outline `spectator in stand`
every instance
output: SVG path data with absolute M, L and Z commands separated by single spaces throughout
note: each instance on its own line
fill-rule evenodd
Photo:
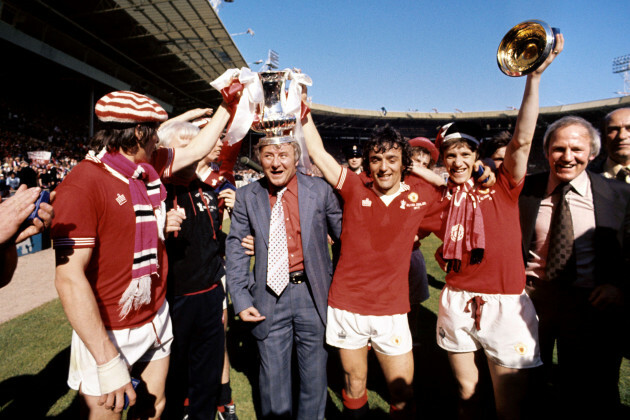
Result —
M 10 193 L 13 194 L 17 190 L 20 185 L 20 179 L 17 177 L 15 172 L 11 172 L 8 179 L 6 181 L 6 185 L 8 185 L 10 190 Z
M 37 173 L 30 165 L 29 160 L 23 160 L 20 165 L 20 169 L 17 176 L 20 180 L 20 185 L 24 184 L 29 188 L 37 187 Z
M 10 190 L 10 188 L 7 182 L 7 180 L 4 172 L 0 172 L 0 198 L 3 198 L 9 196 Z

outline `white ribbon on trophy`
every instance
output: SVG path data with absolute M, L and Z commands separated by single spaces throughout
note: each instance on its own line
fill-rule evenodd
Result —
M 301 156 L 297 167 L 307 174 L 312 174 L 312 165 L 310 159 L 303 132 L 301 121 L 302 85 L 312 86 L 312 80 L 308 75 L 287 69 L 289 73 L 289 79 L 292 80 L 289 86 L 286 103 L 283 103 L 284 112 L 296 115 L 296 123 L 293 129 L 293 136 L 300 146 L 301 150 Z
M 240 99 L 232 122 L 224 138 L 230 146 L 243 139 L 252 125 L 255 118 L 257 105 L 264 103 L 264 94 L 261 80 L 256 72 L 252 72 L 249 68 L 244 67 L 240 69 L 229 69 L 211 83 L 211 86 L 220 91 L 230 85 L 236 79 L 245 86 Z M 281 105 L 284 113 L 296 115 L 296 123 L 293 129 L 293 136 L 300 146 L 302 151 L 298 167 L 305 173 L 312 173 L 312 167 L 305 141 L 301 123 L 301 107 L 302 85 L 312 86 L 312 80 L 308 75 L 289 69 L 284 69 L 288 74 L 288 80 L 291 80 L 287 96 L 281 95 Z
M 254 121 L 256 105 L 263 103 L 264 95 L 261 81 L 256 72 L 252 72 L 249 68 L 244 67 L 240 69 L 229 69 L 211 83 L 211 86 L 220 91 L 230 85 L 234 79 L 238 79 L 240 83 L 244 85 L 244 89 L 236 109 L 234 117 L 224 139 L 229 145 L 233 145 L 244 138 Z

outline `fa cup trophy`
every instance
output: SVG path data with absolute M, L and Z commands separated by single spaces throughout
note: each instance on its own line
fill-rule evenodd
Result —
M 293 137 L 289 134 L 296 124 L 296 118 L 295 114 L 289 113 L 285 113 L 287 97 L 285 90 L 285 84 L 289 75 L 289 71 L 266 71 L 258 73 L 262 84 L 264 99 L 263 103 L 256 106 L 255 117 L 251 127 L 253 131 L 266 134 L 266 137 L 260 139 L 259 144 L 264 145 L 287 143 L 294 141 Z

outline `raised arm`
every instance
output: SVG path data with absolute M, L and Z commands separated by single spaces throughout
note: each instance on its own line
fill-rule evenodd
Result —
M 506 149 L 504 164 L 507 171 L 515 182 L 520 182 L 526 174 L 527 170 L 527 163 L 536 127 L 536 124 L 539 112 L 539 91 L 540 79 L 543 72 L 563 49 L 564 39 L 562 34 L 557 34 L 555 47 L 553 51 L 539 68 L 527 76 L 526 84 L 522 102 L 519 112 L 513 137 Z
M 224 101 L 217 110 L 211 120 L 187 146 L 176 151 L 171 171 L 174 173 L 181 169 L 199 161 L 207 155 L 213 148 L 223 131 L 229 120 L 230 116 L 227 106 Z
M 203 117 L 210 117 L 213 112 L 213 108 L 196 108 L 187 111 L 168 120 L 160 125 L 163 126 L 172 122 L 177 121 L 182 121 L 187 122 Z
M 313 162 L 321 171 L 327 181 L 333 186 L 337 185 L 342 168 L 335 158 L 326 151 L 324 147 L 323 142 L 313 121 L 311 111 L 306 115 L 306 119 L 302 121 L 305 140 L 308 152 Z M 303 101 L 306 96 L 306 87 L 303 87 Z

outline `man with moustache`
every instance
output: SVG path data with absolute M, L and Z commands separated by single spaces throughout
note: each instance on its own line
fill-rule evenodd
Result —
M 543 145 L 550 167 L 550 172 L 528 176 L 519 200 L 523 245 L 529 295 L 534 303 L 539 319 L 539 336 L 545 379 L 556 381 L 562 404 L 551 404 L 563 413 L 581 418 L 595 414 L 603 418 L 616 418 L 619 402 L 618 384 L 620 360 L 620 340 L 624 334 L 619 327 L 624 290 L 628 288 L 627 274 L 630 267 L 630 186 L 598 176 L 586 170 L 588 164 L 600 151 L 600 135 L 590 123 L 579 117 L 567 116 L 551 124 L 545 133 Z M 557 344 L 558 378 L 550 377 L 554 345 Z
M 226 242 L 227 268 L 227 283 L 235 311 L 245 323 L 251 323 L 253 335 L 256 339 L 260 356 L 259 388 L 262 418 L 295 418 L 307 420 L 324 418 L 327 392 L 326 368 L 327 352 L 324 346 L 324 337 L 327 315 L 327 298 L 332 276 L 332 264 L 328 249 L 327 233 L 336 241 L 341 231 L 341 212 L 338 201 L 329 185 L 322 179 L 303 175 L 296 171 L 301 151 L 299 145 L 291 136 L 262 138 L 256 149 L 265 177 L 237 190 L 230 231 Z M 298 404 L 296 410 L 292 406 L 292 388 L 291 361 L 293 344 L 295 342 L 300 381 Z M 256 257 L 253 272 L 250 277 L 250 257 L 240 243 L 249 234 L 255 238 Z

